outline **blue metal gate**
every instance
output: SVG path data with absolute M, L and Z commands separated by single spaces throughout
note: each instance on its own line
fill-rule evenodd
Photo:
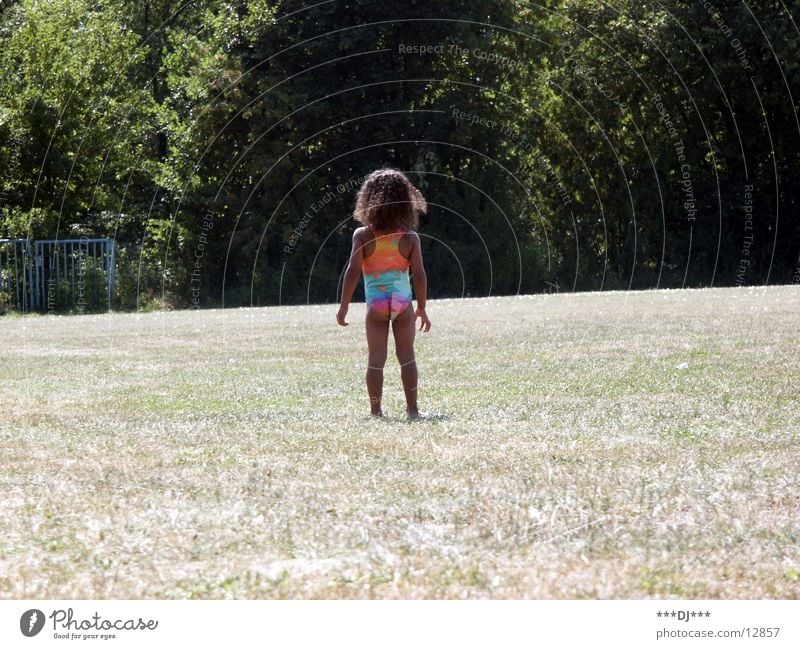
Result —
M 116 274 L 116 244 L 113 238 L 84 238 L 77 239 L 62 239 L 31 241 L 27 239 L 0 239 L 0 306 L 23 312 L 38 311 L 52 311 L 75 308 L 81 313 L 84 307 L 104 303 L 110 307 L 115 292 Z

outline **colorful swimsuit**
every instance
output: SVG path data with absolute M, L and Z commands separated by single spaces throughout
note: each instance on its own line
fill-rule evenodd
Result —
M 412 300 L 412 295 L 409 274 L 410 260 L 403 257 L 399 250 L 399 242 L 405 231 L 401 228 L 393 234 L 375 235 L 375 250 L 371 255 L 363 258 L 362 267 L 366 300 L 368 306 L 387 316 L 392 320 L 406 309 Z

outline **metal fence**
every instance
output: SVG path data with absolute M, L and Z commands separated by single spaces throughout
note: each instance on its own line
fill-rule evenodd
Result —
M 110 238 L 79 238 L 30 241 L 26 239 L 0 239 L 0 298 L 8 308 L 22 312 L 59 310 L 95 308 L 101 305 L 110 306 L 115 291 L 116 273 L 116 242 Z

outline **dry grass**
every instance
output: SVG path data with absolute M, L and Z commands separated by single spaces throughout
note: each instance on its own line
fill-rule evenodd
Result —
M 433 332 L 418 339 L 422 407 L 437 417 L 413 425 L 404 421 L 397 363 L 387 364 L 386 421 L 370 421 L 362 382 L 365 360 L 360 304 L 353 308 L 351 328 L 336 328 L 333 306 L 2 320 L 0 443 L 0 598 L 642 598 L 796 598 L 800 596 L 799 287 L 563 295 L 432 302 Z

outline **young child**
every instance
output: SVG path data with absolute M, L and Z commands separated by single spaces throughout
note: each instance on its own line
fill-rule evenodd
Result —
M 409 418 L 419 418 L 417 399 L 418 373 L 414 354 L 415 322 L 420 317 L 420 331 L 429 332 L 431 324 L 426 312 L 427 281 L 422 258 L 420 238 L 415 231 L 418 227 L 418 213 L 427 213 L 427 202 L 402 172 L 392 169 L 379 169 L 366 178 L 357 195 L 354 218 L 362 224 L 353 234 L 351 256 L 344 276 L 341 306 L 337 314 L 338 325 L 349 326 L 345 319 L 359 276 L 363 273 L 367 307 L 366 330 L 368 349 L 367 387 L 373 416 L 382 416 L 381 402 L 383 383 L 383 371 L 387 356 L 388 330 L 391 323 L 406 401 L 406 410 Z M 409 267 L 412 274 L 418 309 L 413 309 Z

